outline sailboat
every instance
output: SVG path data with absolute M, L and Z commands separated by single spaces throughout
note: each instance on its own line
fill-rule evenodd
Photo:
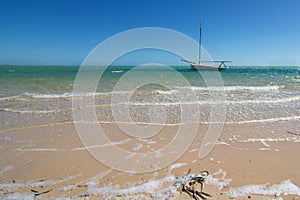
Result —
M 228 68 L 225 63 L 230 62 L 232 61 L 223 60 L 211 61 L 204 61 L 201 59 L 201 55 L 202 39 L 202 23 L 200 20 L 200 31 L 199 44 L 199 48 L 198 52 L 199 52 L 198 58 L 198 62 L 195 62 L 182 59 L 181 61 L 188 62 L 193 70 L 219 70 L 219 71 L 228 69 Z M 221 63 L 217 66 L 218 65 L 209 64 L 210 62 L 215 63 Z

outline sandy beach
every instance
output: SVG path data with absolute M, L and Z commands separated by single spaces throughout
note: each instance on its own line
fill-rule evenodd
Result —
M 75 0 L 0 0 L 0 200 L 209 200 L 300 200 L 300 11 L 300 0 L 203 1 L 117 0 Z
M 198 158 L 199 149 L 202 138 L 197 138 L 185 153 L 174 163 L 160 170 L 147 173 L 140 173 L 136 174 L 117 171 L 109 168 L 94 158 L 82 144 L 73 123 L 66 122 L 57 124 L 23 127 L 1 131 L 0 176 L 1 198 L 33 199 L 35 194 L 46 192 L 35 197 L 43 199 L 54 198 L 67 198 L 83 199 L 87 197 L 93 199 L 193 199 L 185 193 L 170 189 L 177 177 L 186 175 L 189 170 L 193 173 L 199 173 L 204 170 L 208 170 L 210 174 L 205 183 L 204 191 L 212 195 L 211 199 L 228 199 L 232 198 L 239 199 L 299 199 L 300 182 L 299 171 L 299 161 L 298 156 L 300 139 L 299 135 L 288 133 L 279 137 L 273 137 L 239 140 L 232 138 L 220 138 L 213 150 L 203 159 Z M 169 139 L 163 135 L 171 135 L 177 127 L 170 127 L 150 140 L 138 141 L 133 139 L 129 140 L 118 134 L 110 139 L 114 142 L 119 142 L 117 146 L 137 152 L 144 152 L 152 148 L 159 148 Z M 117 127 L 113 124 L 106 124 L 102 127 L 111 132 L 118 133 Z M 257 122 L 242 128 L 251 132 L 257 128 Z M 225 125 L 224 131 L 235 130 L 231 125 Z M 272 126 L 274 122 L 265 123 L 265 127 Z M 291 120 L 287 122 L 275 122 L 278 123 L 298 123 Z M 141 144 L 140 149 L 136 148 L 137 144 Z

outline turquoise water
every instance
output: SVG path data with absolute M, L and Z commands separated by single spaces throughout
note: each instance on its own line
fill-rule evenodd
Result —
M 99 120 L 104 122 L 113 120 L 110 108 L 122 104 L 130 106 L 133 118 L 137 121 L 148 122 L 149 118 L 147 114 L 150 107 L 163 106 L 167 111 L 169 118 L 168 123 L 180 123 L 180 104 L 200 106 L 205 123 L 209 114 L 208 106 L 227 105 L 226 122 L 252 122 L 256 120 L 266 121 L 273 120 L 300 120 L 300 67 L 275 66 L 265 67 L 258 66 L 242 67 L 235 66 L 220 72 L 224 87 L 216 86 L 208 89 L 204 80 L 197 71 L 191 70 L 189 66 L 177 66 L 172 68 L 190 83 L 186 85 L 174 84 L 174 71 L 162 66 L 148 66 L 137 69 L 138 73 L 130 75 L 121 91 L 114 88 L 121 79 L 132 71 L 133 67 L 128 66 L 110 67 L 105 70 L 101 67 L 92 67 L 90 73 L 94 76 L 104 72 L 95 92 L 97 113 Z M 91 93 L 73 93 L 74 81 L 79 70 L 79 66 L 0 66 L 0 109 L 1 127 L 5 128 L 38 123 L 53 123 L 72 120 L 72 97 L 91 95 Z M 153 84 L 141 85 L 132 94 L 125 88 L 139 83 L 141 79 L 155 80 Z M 225 93 L 223 101 L 213 101 L 210 91 L 220 91 Z M 163 80 L 171 84 L 166 86 L 154 83 L 158 80 Z M 123 102 L 123 95 L 131 95 L 129 102 Z M 210 72 L 203 72 L 202 76 L 210 76 Z M 89 81 L 91 77 L 87 74 L 85 80 Z M 112 102 L 112 94 L 116 100 Z
M 0 66 L 0 98 L 9 97 L 16 95 L 41 94 L 39 95 L 48 94 L 57 95 L 72 92 L 74 82 L 79 66 Z M 300 67 L 258 67 L 252 66 L 250 67 L 230 67 L 228 70 L 220 72 L 225 86 L 231 86 L 227 89 L 234 89 L 231 87 L 240 87 L 244 86 L 253 87 L 252 89 L 262 90 L 270 87 L 271 89 L 277 87 L 282 92 L 286 92 L 298 94 L 300 90 L 299 86 L 300 80 Z M 106 70 L 98 87 L 98 91 L 102 92 L 105 91 L 107 92 L 112 90 L 118 79 L 132 69 L 134 67 L 119 66 L 121 67 L 110 67 Z M 190 67 L 186 66 L 173 67 L 188 80 L 192 86 L 201 87 L 205 87 L 205 84 L 197 72 L 190 70 Z M 164 69 L 164 67 L 147 67 L 144 71 L 144 76 L 151 76 L 151 73 L 159 71 L 164 79 L 168 79 L 169 70 Z M 95 67 L 95 73 L 102 71 L 104 67 Z
M 72 91 L 72 84 L 78 70 L 78 67 L 74 67 L 48 66 L 0 66 L 0 97 L 9 97 L 15 95 L 23 95 L 27 93 L 35 93 L 39 94 L 50 93 L 48 94 L 57 92 L 58 94 L 65 91 Z

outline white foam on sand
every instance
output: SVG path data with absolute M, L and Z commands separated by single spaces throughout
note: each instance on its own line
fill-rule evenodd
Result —
M 42 186 L 55 185 L 60 183 L 65 182 L 78 177 L 82 175 L 83 174 L 79 174 L 71 176 L 70 176 L 63 178 L 65 179 L 57 180 L 48 180 L 32 182 L 18 183 L 19 182 L 13 183 L 2 183 L 0 184 L 0 188 L 2 191 L 11 192 L 12 192 L 18 189 L 23 188 L 41 187 Z
M 42 114 L 51 113 L 56 113 L 62 111 L 62 109 L 52 110 L 21 110 L 15 109 L 5 108 L 1 110 L 3 111 L 15 113 L 38 113 Z
M 118 189 L 118 186 L 112 187 L 114 186 L 109 186 L 98 188 L 88 188 L 87 193 L 87 194 L 92 195 L 97 195 L 109 197 L 116 196 L 124 196 L 138 194 L 148 194 L 152 196 L 158 197 L 162 197 L 163 196 L 159 190 L 165 182 L 170 182 L 175 180 L 175 176 L 171 175 L 167 176 L 162 179 L 155 180 L 151 180 L 143 184 L 136 186 L 123 189 Z M 162 199 L 164 198 L 159 198 Z
M 143 144 L 136 144 L 136 145 L 133 149 L 134 151 L 138 151 L 143 148 Z
M 40 198 L 36 197 L 31 193 L 32 194 L 22 193 L 15 192 L 17 193 L 10 193 L 17 189 L 24 188 L 41 187 L 45 186 L 58 184 L 62 182 L 70 180 L 79 176 L 81 176 L 81 174 L 77 174 L 79 175 L 70 176 L 60 180 L 51 180 L 32 182 L 20 183 L 4 184 L 6 183 L 0 184 L 0 187 L 1 191 L 5 194 L 0 194 L 0 199 L 3 200 L 25 200 L 44 199 L 50 199 L 50 197 L 46 197 Z M 3 173 L 12 168 L 13 167 L 9 165 L 1 169 L 1 173 Z M 64 199 L 70 199 L 68 198 L 61 198 Z
M 170 171 L 174 169 L 182 167 L 187 165 L 187 163 L 176 163 L 168 166 L 168 170 Z
M 218 169 L 220 170 L 216 172 L 211 175 L 208 176 L 205 181 L 208 185 L 211 185 L 219 188 L 220 189 L 224 188 L 226 186 L 230 183 L 232 179 L 230 179 L 226 178 L 227 172 L 221 169 Z M 214 176 L 222 176 L 219 178 L 214 178 Z
M 77 187 L 77 185 L 75 184 L 67 184 L 63 186 L 58 188 L 57 190 L 62 191 L 69 191 Z
M 93 188 L 97 186 L 100 179 L 107 175 L 108 174 L 113 170 L 111 169 L 104 171 L 98 174 L 87 181 L 86 184 L 88 187 L 92 187 Z
M 31 200 L 35 199 L 34 195 L 30 194 L 14 193 L 12 194 L 4 195 L 0 195 L 0 199 L 5 200 L 22 200 L 20 199 L 25 200 Z
M 297 120 L 300 119 L 300 116 L 290 116 L 286 117 L 273 118 L 263 119 L 253 120 L 237 121 L 229 122 L 225 122 L 225 124 L 238 124 L 253 123 L 269 122 L 285 121 L 293 120 Z
M 66 184 L 63 186 L 58 188 L 57 190 L 62 191 L 67 191 L 71 190 L 79 184 L 83 184 L 87 187 L 87 191 L 82 195 L 89 195 L 98 197 L 104 199 L 113 199 L 125 197 L 127 199 L 156 199 L 167 200 L 179 194 L 179 191 L 183 184 L 187 184 L 189 180 L 194 177 L 201 176 L 203 175 L 199 174 L 190 174 L 182 176 L 177 178 L 175 175 L 171 174 L 171 170 L 185 166 L 186 166 L 186 163 L 174 163 L 168 167 L 168 174 L 164 177 L 160 179 L 151 179 L 146 182 L 142 183 L 136 183 L 132 184 L 128 187 L 119 185 L 111 185 L 109 184 L 99 187 L 99 180 L 109 174 L 113 170 L 111 169 L 106 170 L 87 180 L 72 184 Z M 74 178 L 81 175 L 81 174 L 69 177 L 67 177 L 61 180 L 47 180 L 43 181 L 22 183 L 4 184 L 0 184 L 0 188 L 6 191 L 12 192 L 16 189 L 23 188 L 27 188 L 50 185 L 54 185 Z M 220 188 L 224 187 L 232 180 L 225 178 L 227 172 L 220 170 L 206 178 L 206 184 L 212 185 L 216 186 Z M 16 192 L 11 194 L 4 195 L 0 195 L 0 199 L 34 199 L 34 195 L 30 194 Z M 71 199 L 76 198 L 77 200 L 78 196 L 69 197 Z M 215 176 L 219 177 L 221 178 L 215 178 Z
M 0 101 L 4 101 L 14 99 L 20 97 L 19 95 L 14 95 L 16 96 L 2 97 L 1 96 Z
M 269 186 L 269 184 L 253 185 L 249 185 L 236 188 L 232 188 L 225 192 L 226 195 L 231 198 L 236 198 L 249 195 L 268 195 L 277 196 L 277 197 L 281 195 L 295 195 L 300 196 L 300 188 L 289 180 L 284 180 L 286 181 L 283 181 L 279 184 L 277 184 Z
M 292 138 L 251 138 L 244 140 L 239 140 L 239 142 L 246 142 L 244 143 L 251 142 L 260 142 L 267 148 L 271 147 L 270 146 L 267 142 L 299 142 L 296 139 L 298 138 L 296 137 Z
M 169 172 L 164 178 L 154 180 L 150 180 L 142 184 L 138 184 L 130 187 L 123 188 L 119 185 L 108 185 L 101 187 L 96 187 L 100 177 L 104 177 L 103 176 L 110 172 L 109 171 L 102 173 L 97 177 L 93 178 L 92 177 L 93 181 L 89 181 L 93 184 L 86 184 L 87 188 L 86 195 L 99 196 L 97 197 L 108 199 L 114 199 L 120 197 L 126 197 L 126 199 L 156 199 L 167 200 L 179 194 L 179 190 L 182 184 L 187 184 L 190 179 L 194 177 L 201 176 L 203 175 L 199 174 L 190 174 L 186 175 L 176 178 L 176 176 L 170 173 L 172 169 L 179 168 L 186 165 L 186 163 L 175 163 L 168 167 Z M 206 178 L 206 184 L 217 186 L 219 188 L 225 187 L 232 180 L 225 178 L 227 172 L 220 170 Z M 221 178 L 214 178 L 215 175 Z

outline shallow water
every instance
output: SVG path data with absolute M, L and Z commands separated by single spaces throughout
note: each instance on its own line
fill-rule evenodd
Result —
M 222 83 L 213 81 L 209 88 L 204 81 L 217 76 L 212 72 L 204 72 L 200 74 L 186 66 L 173 68 L 188 82 L 179 81 L 171 68 L 157 67 L 144 67 L 129 75 L 125 81 L 121 81 L 134 67 L 111 67 L 104 71 L 102 67 L 92 67 L 88 73 L 84 74 L 87 85 L 80 85 L 86 92 L 73 92 L 74 83 L 79 67 L 39 66 L 0 66 L 0 139 L 3 158 L 0 173 L 2 180 L 0 197 L 10 199 L 35 199 L 30 187 L 43 191 L 40 187 L 51 187 L 55 194 L 49 193 L 49 198 L 54 195 L 78 198 L 79 194 L 99 195 L 101 197 L 114 199 L 121 196 L 127 199 L 139 199 L 144 195 L 167 199 L 176 193 L 172 184 L 178 174 L 185 174 L 186 168 L 191 166 L 194 170 L 199 168 L 198 153 L 205 132 L 210 124 L 223 123 L 217 115 L 224 115 L 224 127 L 217 145 L 223 145 L 244 151 L 255 148 L 262 152 L 282 152 L 270 143 L 285 142 L 299 142 L 300 124 L 300 67 L 233 67 L 220 73 Z M 201 123 L 195 145 L 186 152 L 188 159 L 168 166 L 165 171 L 154 172 L 147 177 L 138 175 L 136 181 L 131 174 L 115 172 L 105 169 L 97 170 L 97 165 L 86 169 L 87 175 L 82 175 L 90 157 L 83 157 L 87 162 L 74 162 L 85 150 L 115 145 L 135 153 L 151 152 L 171 140 L 168 136 L 176 132 L 181 125 Z M 94 106 L 98 121 L 108 133 L 113 133 L 111 138 L 113 142 L 84 146 L 80 143 L 73 125 L 73 112 L 83 111 Z M 256 194 L 279 194 L 283 193 L 299 195 L 299 187 L 287 193 L 286 188 L 297 187 L 288 180 L 260 190 L 262 185 L 252 185 L 229 190 L 227 196 L 253 195 L 252 188 L 256 188 Z M 165 130 L 166 135 L 158 135 L 152 138 L 136 138 L 123 136 L 115 123 L 130 126 L 136 124 L 142 126 L 151 125 L 155 127 L 161 125 L 168 126 Z M 221 187 L 227 186 L 231 181 L 224 170 L 219 170 L 208 177 L 206 184 Z M 88 87 L 90 79 L 102 71 L 104 73 L 95 91 Z M 78 99 L 88 99 L 95 96 L 94 101 L 81 105 L 71 104 Z M 125 177 L 125 183 L 114 182 L 108 185 L 116 175 Z M 142 80 L 153 80 L 152 84 L 140 84 Z M 122 109 L 128 105 L 130 119 Z M 217 159 L 214 164 L 218 168 L 223 167 Z M 250 145 L 255 142 L 259 143 L 258 148 Z M 81 164 L 77 173 L 74 167 Z M 85 185 L 86 190 L 81 190 L 79 186 Z M 42 129 L 55 124 L 52 129 Z M 118 90 L 115 85 L 122 82 Z M 57 161 L 64 155 L 63 162 Z M 188 109 L 188 114 L 184 114 L 184 109 Z M 157 152 L 156 158 L 163 156 Z M 52 166 L 52 161 L 58 163 Z M 225 107 L 225 114 L 221 109 Z M 120 118 L 116 123 L 116 116 Z M 119 133 L 123 137 L 116 137 Z M 127 157 L 128 162 L 132 157 Z M 210 158 L 211 164 L 214 158 Z M 33 174 L 32 169 L 36 170 Z
M 138 68 L 121 66 L 104 69 L 103 67 L 89 67 L 84 79 L 88 82 L 99 74 L 103 73 L 101 78 L 94 91 L 87 85 L 80 85 L 79 88 L 85 88 L 84 92 L 73 92 L 74 83 L 79 67 L 75 66 L 0 66 L 0 126 L 2 130 L 24 126 L 72 121 L 72 112 L 93 105 L 85 104 L 80 108 L 72 106 L 72 98 L 77 98 L 95 97 L 95 110 L 100 123 L 114 122 L 114 114 L 119 116 L 124 124 L 131 121 L 122 111 L 121 107 L 128 106 L 130 116 L 135 123 L 159 123 L 152 120 L 151 115 L 166 117 L 158 122 L 169 124 L 179 125 L 183 123 L 221 123 L 211 113 L 213 108 L 217 115 L 224 115 L 222 108 L 225 109 L 225 123 L 232 124 L 259 123 L 294 120 L 299 121 L 300 117 L 300 68 L 279 66 L 272 67 L 232 67 L 217 74 L 213 72 L 201 72 L 193 71 L 187 66 L 179 66 L 170 68 L 162 66 L 146 66 Z M 192 112 L 187 116 L 182 114 L 187 105 L 190 110 L 192 108 L 199 109 L 199 119 Z M 222 82 L 208 81 L 220 75 Z M 143 84 L 142 80 L 153 81 L 149 84 Z M 183 77 L 183 81 L 177 79 Z

